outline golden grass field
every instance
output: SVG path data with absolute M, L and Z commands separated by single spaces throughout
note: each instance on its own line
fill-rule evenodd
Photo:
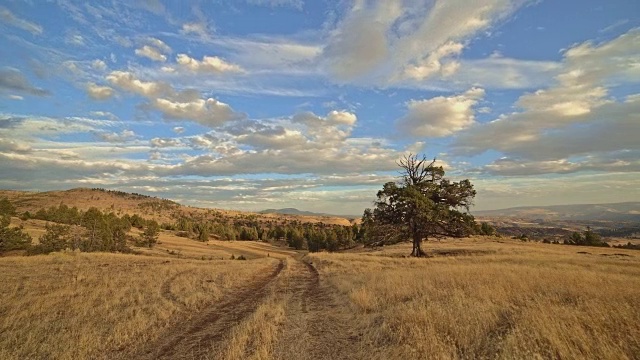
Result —
M 433 257 L 425 259 L 404 258 L 411 251 L 408 244 L 338 253 L 304 254 L 262 243 L 213 241 L 202 243 L 162 233 L 158 247 L 136 255 L 65 252 L 33 257 L 9 256 L 0 259 L 0 359 L 131 359 L 172 358 L 201 359 L 548 359 L 640 359 L 640 252 L 617 249 L 566 246 L 477 237 L 425 243 L 424 247 Z M 247 256 L 247 261 L 228 260 L 231 254 Z
M 640 359 L 640 262 L 637 251 L 524 243 L 473 238 L 428 244 L 427 249 L 437 256 L 429 259 L 411 259 L 398 257 L 410 252 L 410 246 L 396 246 L 380 251 L 352 254 L 313 254 L 314 263 L 325 278 L 350 299 L 350 304 L 358 313 L 358 321 L 364 321 L 362 341 L 370 346 L 371 359 L 402 358 L 476 359 L 487 358 L 514 359 L 548 358 L 567 359 Z

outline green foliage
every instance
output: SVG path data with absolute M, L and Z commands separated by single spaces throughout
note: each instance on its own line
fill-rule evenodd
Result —
M 140 236 L 140 243 L 151 248 L 157 243 L 160 229 L 158 223 L 154 221 L 149 221 L 143 232 Z
M 54 222 L 63 224 L 72 225 L 77 225 L 81 223 L 82 219 L 82 214 L 76 207 L 70 208 L 66 204 L 61 203 L 58 207 L 51 207 L 47 209 L 41 209 L 36 212 L 32 217 L 36 219 Z
M 33 247 L 31 252 L 35 254 L 47 254 L 53 252 L 65 250 L 65 249 L 74 247 L 70 234 L 70 227 L 68 226 L 57 224 L 46 224 L 46 232 L 39 239 L 39 243 Z
M 627 249 L 636 250 L 640 250 L 640 244 L 634 244 L 630 242 L 629 242 L 626 244 L 615 245 L 612 247 L 616 248 Z
M 479 234 L 481 235 L 494 236 L 497 234 L 495 228 L 486 222 L 482 222 L 479 229 Z
M 0 253 L 13 250 L 25 250 L 30 247 L 32 239 L 27 233 L 25 233 L 21 227 L 10 227 L 10 221 L 9 210 L 7 213 L 0 215 Z
M 205 242 L 209 240 L 209 226 L 205 223 L 199 223 L 194 226 L 194 230 L 195 230 L 197 235 L 196 239 L 199 241 Z
M 4 215 L 11 216 L 15 216 L 16 212 L 16 209 L 12 203 L 5 197 L 5 198 L 0 199 L 0 216 Z
M 588 226 L 583 235 L 577 232 L 573 232 L 569 238 L 564 240 L 564 244 L 568 245 L 587 246 L 605 247 L 609 247 L 609 244 L 603 241 L 599 234 L 593 232 L 591 228 Z
M 287 245 L 298 250 L 303 249 L 304 245 L 304 235 L 300 230 L 296 228 L 292 228 L 287 233 Z
M 468 211 L 476 192 L 469 180 L 454 182 L 444 178 L 444 168 L 435 165 L 435 159 L 428 164 L 426 157 L 419 158 L 414 155 L 410 155 L 399 161 L 399 165 L 403 170 L 402 180 L 398 182 L 389 182 L 383 185 L 383 189 L 378 192 L 374 210 L 365 210 L 363 217 L 363 224 L 366 228 L 367 242 L 371 244 L 382 243 L 390 243 L 412 239 L 413 243 L 412 256 L 421 256 L 425 255 L 421 248 L 422 240 L 430 237 L 451 236 L 460 237 L 470 234 L 476 226 L 475 221 Z

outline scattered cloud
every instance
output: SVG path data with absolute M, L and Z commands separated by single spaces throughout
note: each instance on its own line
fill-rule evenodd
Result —
M 115 93 L 112 87 L 106 86 L 101 86 L 94 83 L 87 83 L 87 92 L 90 97 L 95 100 L 105 100 L 112 97 Z
M 21 29 L 29 32 L 33 35 L 40 35 L 43 33 L 43 29 L 41 25 L 22 19 L 18 17 L 9 10 L 4 7 L 0 7 L 0 19 L 2 19 L 4 23 Z
M 95 70 L 104 71 L 107 69 L 107 65 L 103 60 L 97 59 L 91 63 L 91 67 Z
M 302 0 L 247 0 L 248 4 L 257 5 L 275 7 L 291 7 L 300 10 L 302 10 L 304 3 Z
M 97 136 L 102 140 L 111 143 L 122 143 L 136 139 L 137 136 L 134 131 L 125 129 L 119 133 L 113 132 L 98 133 Z
M 448 136 L 467 128 L 471 127 L 475 122 L 475 112 L 474 108 L 480 100 L 484 97 L 485 93 L 484 89 L 480 88 L 473 88 L 462 94 L 450 97 L 440 96 L 423 100 L 412 100 L 407 103 L 408 113 L 402 118 L 397 121 L 397 127 L 404 135 L 415 137 L 439 137 Z
M 165 119 L 172 120 L 186 119 L 191 120 L 208 127 L 215 127 L 229 121 L 243 118 L 245 114 L 237 113 L 227 104 L 212 98 L 202 99 L 198 99 L 182 101 L 159 98 L 151 100 L 151 105 L 156 109 L 161 111 Z
M 167 56 L 164 54 L 169 54 L 173 51 L 168 45 L 161 40 L 156 38 L 148 37 L 143 40 L 147 44 L 135 50 L 135 54 L 140 57 L 145 57 L 151 60 L 159 62 L 164 62 L 167 60 Z
M 210 30 L 208 25 L 204 22 L 190 22 L 182 24 L 181 33 L 187 35 L 193 34 L 197 35 L 200 39 L 209 39 L 213 31 Z
M 531 1 L 513 1 L 493 0 L 485 1 L 483 6 L 468 6 L 463 1 L 454 0 L 450 1 L 419 4 L 415 3 L 410 6 L 405 6 L 398 1 L 355 2 L 344 18 L 332 32 L 329 43 L 324 52 L 328 60 L 329 69 L 339 82 L 355 81 L 391 85 L 407 79 L 414 80 L 423 80 L 438 74 L 445 78 L 456 73 L 461 64 L 453 58 L 461 53 L 470 39 L 510 16 L 515 11 Z
M 0 68 L 0 91 L 20 92 L 20 93 L 37 96 L 47 96 L 52 94 L 48 91 L 31 85 L 25 76 L 17 69 L 10 67 Z
M 164 55 L 157 49 L 148 45 L 145 45 L 135 50 L 135 53 L 137 56 L 144 57 L 148 58 L 154 61 L 163 62 L 167 61 L 167 57 Z
M 640 81 L 640 71 L 636 65 L 640 59 L 640 30 L 632 30 L 614 39 L 597 45 L 590 42 L 578 44 L 565 51 L 561 69 L 553 86 L 520 96 L 516 103 L 520 111 L 502 115 L 493 121 L 475 126 L 455 139 L 454 154 L 476 154 L 492 149 L 505 154 L 507 158 L 490 165 L 486 169 L 494 173 L 507 173 L 524 174 L 556 172 L 572 172 L 598 168 L 591 165 L 591 159 L 575 162 L 574 157 L 608 158 L 610 164 L 628 164 L 617 156 L 639 149 L 636 135 L 640 132 L 640 97 L 636 94 L 617 100 L 609 96 L 611 87 L 629 82 Z
M 127 91 L 132 92 L 145 97 L 157 97 L 173 93 L 173 90 L 169 84 L 160 82 L 144 81 L 139 80 L 133 73 L 124 71 L 113 71 L 106 76 L 106 80 L 113 85 L 121 88 Z
M 222 74 L 223 73 L 241 73 L 245 71 L 238 65 L 229 63 L 219 57 L 213 56 L 204 56 L 201 62 L 184 54 L 178 54 L 176 61 L 183 68 L 193 72 L 202 73 Z

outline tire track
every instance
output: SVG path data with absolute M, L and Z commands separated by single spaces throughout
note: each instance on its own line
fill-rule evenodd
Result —
M 321 282 L 321 277 L 315 267 L 310 263 L 299 259 L 291 262 L 288 272 L 288 282 L 283 290 L 288 293 L 289 299 L 287 303 L 286 320 L 280 331 L 279 340 L 275 348 L 274 359 L 346 359 L 357 358 L 353 344 L 351 330 L 348 323 L 350 319 L 340 312 L 336 313 L 339 307 L 332 295 L 331 287 Z
M 215 349 L 219 349 L 222 342 L 232 327 L 249 315 L 253 313 L 267 295 L 270 287 L 284 268 L 284 262 L 280 261 L 274 270 L 269 274 L 257 277 L 236 293 L 229 296 L 221 302 L 203 310 L 195 317 L 170 328 L 154 342 L 147 344 L 138 354 L 132 354 L 130 358 L 141 359 L 197 359 L 206 357 L 215 358 Z
M 161 287 L 161 296 L 166 299 L 183 307 L 185 304 L 184 302 L 179 300 L 177 296 L 173 294 L 171 288 L 174 281 L 179 277 L 195 271 L 195 269 L 189 269 L 191 270 L 186 270 L 179 272 L 175 274 L 164 282 Z

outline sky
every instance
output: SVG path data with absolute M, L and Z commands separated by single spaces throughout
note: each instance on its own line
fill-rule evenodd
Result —
M 523 206 L 640 201 L 640 3 L 636 0 L 591 1 L 465 0 L 352 0 L 139 1 L 1 0 L 0 5 L 0 189 L 42 191 L 94 186 L 172 199 L 186 205 L 245 210 L 292 207 L 309 211 L 358 215 L 373 202 L 384 182 L 398 180 L 398 159 L 410 153 L 437 159 L 452 180 L 470 179 L 477 190 L 474 210 Z

